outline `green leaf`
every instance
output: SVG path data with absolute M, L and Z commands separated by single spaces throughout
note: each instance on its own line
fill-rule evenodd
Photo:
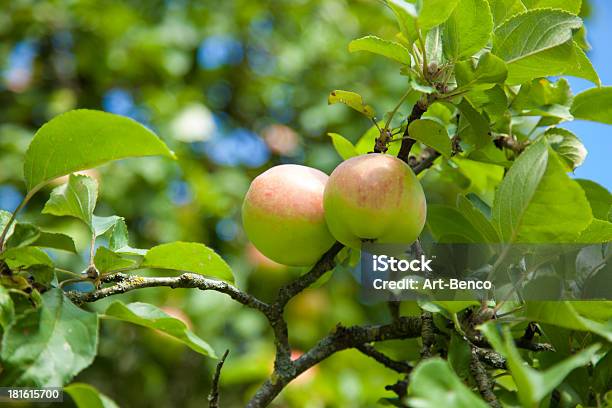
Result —
M 548 79 L 542 78 L 535 80 L 530 83 L 522 85 L 518 95 L 517 95 L 512 104 L 513 108 L 520 110 L 531 109 L 542 106 L 555 105 L 570 106 L 573 99 L 573 95 L 569 83 L 566 79 L 561 78 L 554 82 Z
M 423 30 L 428 30 L 443 23 L 448 19 L 455 8 L 456 8 L 460 0 L 425 0 L 417 2 L 417 11 L 418 15 L 417 19 L 418 27 Z
M 32 243 L 33 247 L 34 246 L 49 248 L 62 250 L 75 253 L 77 252 L 74 241 L 71 237 L 65 234 L 52 232 L 40 231 L 40 234 L 37 240 Z
M 507 19 L 517 14 L 519 14 L 527 10 L 523 4 L 521 0 L 488 0 L 491 12 L 493 16 L 494 22 L 496 27 L 500 25 Z
M 482 236 L 488 243 L 496 243 L 501 241 L 495 228 L 491 222 L 469 199 L 462 195 L 458 195 L 457 202 L 457 206 L 459 211 L 463 216 Z
M 116 224 L 122 222 L 122 217 L 114 215 L 106 217 L 100 217 L 93 214 L 92 221 L 92 228 L 95 235 L 100 236 L 115 228 Z
M 332 140 L 333 145 L 337 153 L 341 156 L 344 161 L 352 157 L 359 155 L 354 145 L 348 140 L 339 134 L 335 133 L 328 133 L 328 135 Z
M 411 45 L 418 37 L 418 32 L 416 26 L 417 10 L 415 4 L 402 0 L 386 0 L 386 3 L 394 13 L 402 34 Z
M 411 59 L 409 51 L 402 45 L 396 42 L 385 40 L 375 36 L 367 36 L 351 41 L 348 47 L 349 52 L 366 51 L 377 54 L 396 61 L 406 65 L 411 65 Z
M 541 372 L 531 367 L 524 362 L 521 357 L 508 330 L 504 330 L 504 338 L 501 340 L 492 323 L 481 326 L 483 332 L 494 347 L 499 352 L 506 358 L 507 364 L 518 389 L 518 395 L 523 407 L 535 407 L 539 406 L 540 402 L 559 385 L 570 372 L 579 367 L 589 364 L 600 347 L 596 344 L 553 366 Z
M 450 242 L 465 242 L 484 243 L 488 240 L 456 209 L 449 206 L 437 204 L 429 204 L 427 210 L 427 224 L 434 238 L 439 242 L 446 242 L 448 238 L 453 240 Z
M 603 220 L 608 220 L 608 215 L 612 207 L 612 193 L 602 186 L 590 180 L 580 179 L 576 179 L 584 191 L 591 207 L 592 211 L 594 217 Z
M 401 32 L 410 43 L 414 42 L 418 37 L 419 28 L 423 33 L 443 23 L 448 19 L 460 0 L 426 0 L 420 1 L 415 4 L 411 2 L 403 0 L 387 0 L 386 3 L 394 13 L 399 24 Z
M 588 331 L 600 335 L 608 341 L 612 341 L 612 319 L 606 323 L 600 323 L 586 318 L 580 315 L 574 308 L 570 302 L 545 301 L 541 302 L 526 302 L 525 307 L 524 314 L 527 319 L 573 330 L 584 331 Z
M 512 63 L 565 43 L 572 40 L 572 30 L 576 30 L 582 26 L 582 20 L 576 16 L 564 11 L 548 9 L 535 9 L 513 16 L 495 29 L 493 44 L 493 53 L 508 63 Z
M 26 153 L 24 164 L 24 175 L 28 191 L 35 191 L 51 180 L 77 171 L 95 167 L 110 161 L 131 157 L 159 155 L 175 158 L 174 154 L 165 145 L 153 132 L 135 121 L 126 117 L 99 111 L 79 109 L 71 111 L 55 117 L 40 128 L 36 133 Z
M 155 306 L 150 304 L 138 302 L 126 304 L 119 301 L 115 301 L 105 310 L 105 317 L 109 317 L 149 328 L 158 330 L 174 338 L 200 354 L 216 358 L 214 351 L 206 342 L 201 339 L 188 329 L 184 322 L 169 315 Z
M 107 235 L 109 243 L 109 249 L 114 252 L 121 254 L 144 256 L 147 251 L 143 249 L 134 248 L 129 245 L 127 225 L 124 218 L 116 215 L 107 217 L 98 217 L 94 215 L 93 220 L 94 229 L 96 236 Z
M 534 78 L 557 75 L 571 75 L 587 79 L 599 85 L 599 79 L 590 62 L 582 50 L 572 39 L 573 31 L 582 27 L 582 20 L 574 15 L 565 11 L 549 9 L 536 9 L 515 15 L 496 28 L 494 38 L 492 52 L 499 56 L 507 63 L 509 72 L 507 82 L 511 84 L 518 84 L 529 81 Z
M 103 247 L 99 247 L 96 251 L 94 258 L 94 263 L 96 267 L 100 273 L 107 273 L 109 272 L 132 267 L 136 265 L 136 261 L 122 257 L 111 250 L 107 248 Z
M 427 34 L 425 40 L 425 52 L 427 56 L 429 64 L 434 63 L 440 68 L 445 62 L 443 49 L 444 47 L 443 43 L 442 30 L 441 26 L 437 26 L 430 30 Z
M 507 64 L 508 70 L 508 77 L 506 82 L 511 85 L 524 83 L 536 78 L 548 76 L 553 76 L 568 75 L 586 79 L 599 86 L 600 80 L 592 65 L 584 53 L 574 41 L 571 40 L 558 46 Z
M 465 386 L 462 382 L 454 373 L 447 362 L 439 358 L 432 358 L 426 360 L 417 366 L 411 375 L 409 384 L 408 393 L 409 398 L 408 402 L 410 406 L 428 408 L 450 407 L 457 408 L 485 408 L 489 406 Z
M 435 301 L 431 303 L 439 306 L 451 314 L 455 314 L 460 312 L 470 307 L 475 306 L 480 306 L 480 303 L 477 301 L 471 300 L 473 301 Z
M 330 93 L 328 100 L 328 104 L 342 103 L 361 113 L 369 118 L 373 118 L 375 114 L 374 110 L 370 105 L 365 105 L 363 101 L 362 96 L 354 92 L 339 90 L 335 90 Z
M 475 202 L 479 205 L 483 200 L 490 203 L 493 203 L 496 188 L 501 183 L 504 174 L 504 170 L 502 166 L 463 158 L 462 156 L 455 156 L 452 160 L 458 167 L 457 171 L 469 180 L 469 185 L 465 186 L 465 190 L 481 198 L 480 202 Z M 490 208 L 486 210 L 490 215 Z
M 544 242 L 573 242 L 581 231 L 592 221 L 590 207 L 584 193 L 578 184 L 568 177 L 559 158 L 547 145 L 545 140 L 541 139 L 525 150 L 515 162 L 506 175 L 496 194 L 493 207 L 493 224 L 497 226 L 503 241 L 508 243 L 513 242 L 531 243 Z
M 462 141 L 469 144 L 475 149 L 479 149 L 491 143 L 491 139 L 489 135 L 489 121 L 473 107 L 469 101 L 464 97 L 457 106 L 461 113 L 458 133 Z
M 563 74 L 580 78 L 587 79 L 599 87 L 601 86 L 601 81 L 598 74 L 592 64 L 585 52 L 577 42 L 573 40 L 572 45 L 573 45 L 574 59 L 570 64 L 568 60 L 568 67 Z
M 585 230 L 583 230 L 576 240 L 577 243 L 604 243 L 612 241 L 612 223 L 604 220 L 597 219 L 593 219 L 592 221 Z
M 119 250 L 123 248 L 129 247 L 128 233 L 127 226 L 124 219 L 121 217 L 115 224 L 111 231 L 111 235 L 109 241 L 109 246 L 111 250 Z
M 147 252 L 141 265 L 143 267 L 174 270 L 191 272 L 207 276 L 214 277 L 231 282 L 234 280 L 232 271 L 225 261 L 211 249 L 202 244 L 197 243 L 177 242 L 173 242 L 153 247 Z
M 21 247 L 30 245 L 33 246 L 58 249 L 76 253 L 76 249 L 73 239 L 69 236 L 62 233 L 57 233 L 42 231 L 36 226 L 34 224 L 26 223 L 16 223 L 14 227 L 14 232 L 7 241 L 7 247 Z
M 10 296 L 10 293 L 8 289 L 1 285 L 0 286 L 0 326 L 5 331 L 9 325 L 13 320 L 15 316 L 15 310 L 14 303 Z
M 463 379 L 468 378 L 470 374 L 471 352 L 469 344 L 459 335 L 454 331 L 452 331 L 450 342 L 448 348 L 448 362 L 458 376 Z
M 571 113 L 576 119 L 580 119 L 604 123 L 608 124 L 612 124 L 612 87 L 602 87 L 598 88 L 593 88 L 580 93 L 575 96 L 571 109 Z
M 124 218 L 119 216 L 114 215 L 106 217 L 100 217 L 94 215 L 92 219 L 92 225 L 95 236 L 98 237 L 107 234 L 109 241 L 109 246 L 112 251 L 124 254 L 144 256 L 147 251 L 143 249 L 134 248 L 129 246 L 128 237 L 128 233 Z
M 79 175 L 71 174 L 67 183 L 56 187 L 52 192 L 50 197 L 41 213 L 59 216 L 69 216 L 77 218 L 85 222 L 92 230 L 92 216 L 96 205 L 98 190 L 97 182 L 91 178 L 83 175 Z
M 8 247 L 20 247 L 27 246 L 31 244 L 39 238 L 40 234 L 40 230 L 34 224 L 28 223 L 18 223 L 20 222 L 14 224 L 14 228 L 13 232 L 7 240 L 5 245 Z
M 91 364 L 96 353 L 98 338 L 98 318 L 96 314 L 87 312 L 77 307 L 58 289 L 53 288 L 42 295 L 43 306 L 19 316 L 5 333 L 2 340 L 2 349 L 0 355 L 4 368 L 1 383 L 13 386 L 59 387 L 67 383 L 82 370 Z
M 410 138 L 414 139 L 434 149 L 447 158 L 451 157 L 452 145 L 447 130 L 442 125 L 435 121 L 427 119 L 419 119 L 414 121 L 410 124 L 408 129 Z
M 521 0 L 526 7 L 530 9 L 541 8 L 548 8 L 561 9 L 569 12 L 573 14 L 578 15 L 581 8 L 582 0 Z
M 64 391 L 69 394 L 78 408 L 119 408 L 117 404 L 105 395 L 101 393 L 91 385 L 82 383 L 72 383 L 65 387 L 64 386 Z
M 25 247 L 9 248 L 0 254 L 0 260 L 3 260 L 12 270 L 27 269 L 33 266 L 44 266 L 53 267 L 53 263 L 50 257 L 44 252 L 38 248 L 29 246 L 30 247 Z
M 549 126 L 564 121 L 574 119 L 569 110 L 573 96 L 568 81 L 562 78 L 554 82 L 544 78 L 539 78 L 522 85 L 519 92 L 512 102 L 512 110 L 517 112 L 521 116 L 543 116 L 537 126 Z
M 4 230 L 5 228 L 12 216 L 12 213 L 8 211 L 0 209 L 0 235 Z M 10 237 L 10 236 L 13 232 L 15 226 L 14 222 L 9 228 L 9 229 L 6 234 L 6 238 Z
M 493 18 L 491 14 L 488 2 L 485 0 L 461 0 L 444 25 L 444 52 L 448 59 L 455 60 L 471 56 L 486 46 L 493 31 Z
M 435 92 L 437 90 L 432 86 L 427 84 L 418 78 L 410 77 L 408 81 L 409 82 L 409 86 L 412 90 L 426 94 L 431 94 Z
M 480 58 L 476 67 L 471 60 L 459 62 L 455 65 L 455 74 L 458 88 L 463 89 L 474 87 L 478 89 L 487 89 L 493 87 L 495 84 L 504 82 L 507 76 L 507 69 L 505 63 L 498 57 L 490 53 L 485 53 Z
M 508 160 L 504 152 L 499 149 L 498 150 L 492 142 L 475 151 L 471 151 L 468 155 L 468 159 L 473 161 L 500 166 L 506 168 L 510 168 L 514 162 Z
M 568 302 L 577 313 L 582 316 L 589 319 L 604 322 L 612 318 L 612 301 L 609 300 L 605 301 L 570 301 Z M 598 259 L 603 260 L 602 255 Z
M 587 155 L 587 150 L 577 136 L 565 129 L 554 127 L 548 129 L 544 134 L 549 144 L 557 153 L 561 157 L 567 171 L 573 171 L 583 163 Z

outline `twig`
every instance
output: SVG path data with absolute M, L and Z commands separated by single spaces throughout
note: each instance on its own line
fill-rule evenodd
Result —
M 415 174 L 418 174 L 432 166 L 434 161 L 438 158 L 441 154 L 432 148 L 428 147 L 423 150 L 416 162 L 411 166 Z
M 427 103 L 423 101 L 419 100 L 415 104 L 412 109 L 410 116 L 408 118 L 406 126 L 402 138 L 402 142 L 397 157 L 407 163 L 408 163 L 408 158 L 411 150 L 416 141 L 410 137 L 409 132 L 409 126 L 412 122 L 421 118 L 423 114 L 427 111 Z
M 432 313 L 427 311 L 423 311 L 421 315 L 422 325 L 421 335 L 422 341 L 422 346 L 420 354 L 422 359 L 430 358 L 432 355 L 432 347 L 435 343 L 434 326 L 433 321 L 433 317 Z
M 227 349 L 218 363 L 215 372 L 213 376 L 210 394 L 209 394 L 208 398 L 209 404 L 209 408 L 219 408 L 219 381 L 222 367 L 229 353 L 229 349 Z
M 541 335 L 542 333 L 540 329 L 537 324 L 537 323 L 533 322 L 529 322 L 521 339 L 528 342 L 532 342 L 536 334 Z
M 552 352 L 556 351 L 554 347 L 550 343 L 535 342 L 529 341 L 522 339 L 515 339 L 515 346 L 519 348 L 535 352 Z M 482 339 L 470 339 L 471 343 L 475 345 L 482 348 L 491 348 L 491 346 L 486 340 Z
M 391 391 L 398 395 L 399 400 L 403 400 L 406 396 L 409 383 L 409 377 L 407 376 L 403 379 L 399 380 L 394 384 L 385 386 L 385 390 Z
M 515 342 L 516 347 L 536 352 L 552 352 L 556 351 L 554 347 L 548 343 L 544 343 L 534 342 L 523 339 L 516 339 Z
M 474 346 L 472 349 L 478 356 L 479 359 L 490 367 L 498 369 L 507 369 L 507 363 L 505 358 L 500 354 L 492 350 L 478 347 Z
M 386 123 L 385 124 L 385 128 L 388 129 L 393 118 L 400 107 L 413 90 L 411 88 L 407 90 L 407 91 L 401 98 L 400 100 L 391 113 L 390 113 Z
M 422 346 L 420 354 L 422 359 L 430 358 L 432 346 L 435 344 L 435 340 L 433 317 L 432 313 L 424 310 L 421 314 L 422 327 L 421 330 Z M 412 246 L 412 250 L 416 259 L 422 256 L 424 252 L 418 238 Z M 425 279 L 429 279 L 433 277 L 428 271 L 424 271 Z
M 506 148 L 516 153 L 517 155 L 523 152 L 528 145 L 528 141 L 524 142 L 521 142 L 514 138 L 510 136 L 506 135 L 497 136 L 493 141 L 496 147 L 500 149 Z
M 412 366 L 404 362 L 400 361 L 394 360 L 383 353 L 379 351 L 373 346 L 369 344 L 361 344 L 354 347 L 362 353 L 372 358 L 381 364 L 399 373 L 403 373 L 407 374 L 412 371 Z
M 247 293 L 243 292 L 234 286 L 226 282 L 207 278 L 200 275 L 189 273 L 185 273 L 177 277 L 151 277 L 131 276 L 123 274 L 117 274 L 104 277 L 103 283 L 110 282 L 115 282 L 114 285 L 98 289 L 91 292 L 80 292 L 70 291 L 67 294 L 75 304 L 82 304 L 88 302 L 93 302 L 106 297 L 127 292 L 138 289 L 153 287 L 188 288 L 196 288 L 202 290 L 211 290 L 223 293 L 242 304 L 251 308 L 259 310 L 267 315 L 270 310 L 270 306 L 264 302 Z
M 493 392 L 493 384 L 486 370 L 480 360 L 478 352 L 473 347 L 471 351 L 470 371 L 476 382 L 478 390 L 485 401 L 493 408 L 502 408 L 497 398 Z
M 336 241 L 334 244 L 307 273 L 301 276 L 294 281 L 284 286 L 279 290 L 278 297 L 275 303 L 278 307 L 284 307 L 288 302 L 292 298 L 318 280 L 321 276 L 335 267 L 334 257 L 344 248 L 344 245 Z

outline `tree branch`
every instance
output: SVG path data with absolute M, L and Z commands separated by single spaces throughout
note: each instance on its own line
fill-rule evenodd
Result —
M 319 260 L 308 272 L 280 289 L 275 304 L 276 307 L 283 308 L 287 304 L 289 300 L 311 285 L 318 280 L 321 276 L 335 267 L 334 257 L 344 248 L 344 245 L 336 241 L 334 244 Z
M 284 319 L 284 309 L 287 303 L 294 297 L 315 282 L 323 275 L 335 267 L 335 257 L 345 246 L 336 241 L 332 246 L 307 273 L 286 285 L 280 288 L 275 302 L 270 306 L 269 313 L 266 315 L 273 330 L 275 341 L 276 352 L 275 365 L 275 372 L 291 374 L 295 371 L 291 361 L 291 349 L 288 338 L 288 330 L 286 321 Z
M 472 348 L 471 352 L 470 371 L 476 382 L 478 390 L 485 401 L 493 408 L 502 408 L 497 398 L 493 392 L 493 384 L 486 370 L 479 359 L 479 355 L 475 348 Z
M 519 339 L 515 339 L 515 346 L 519 348 L 535 352 L 552 352 L 556 351 L 554 347 L 550 343 L 535 342 L 521 338 Z M 490 349 L 491 347 L 489 342 L 482 338 L 475 339 L 470 339 L 472 344 L 481 348 Z
M 407 122 L 406 127 L 402 136 L 402 141 L 400 149 L 398 153 L 397 157 L 407 163 L 412 146 L 417 142 L 409 136 L 409 126 L 412 122 L 421 118 L 423 114 L 427 111 L 427 102 L 419 100 L 415 104 L 412 109 L 411 113 L 408 118 Z
M 501 355 L 495 351 L 474 346 L 471 350 L 476 353 L 481 361 L 493 368 L 502 369 L 507 369 L 506 359 Z
M 415 174 L 418 174 L 432 166 L 434 162 L 441 154 L 432 148 L 426 147 L 421 153 L 418 158 L 411 166 Z
M 264 302 L 240 290 L 227 282 L 206 278 L 200 275 L 189 273 L 185 273 L 176 277 L 151 277 L 133 276 L 120 273 L 107 276 L 102 279 L 102 283 L 115 283 L 114 285 L 98 289 L 91 292 L 79 292 L 71 291 L 66 293 L 73 302 L 79 305 L 88 302 L 94 302 L 100 299 L 113 295 L 125 293 L 137 289 L 155 287 L 169 287 L 173 289 L 180 288 L 196 288 L 202 290 L 211 290 L 223 293 L 229 296 L 233 299 L 246 306 L 260 311 L 267 315 L 270 313 L 270 306 Z
M 209 394 L 208 398 L 209 404 L 209 408 L 219 408 L 219 381 L 222 367 L 229 353 L 229 349 L 227 349 L 218 363 L 215 372 L 213 376 L 210 394 Z
M 554 347 L 548 343 L 542 343 L 530 341 L 521 338 L 516 340 L 515 339 L 515 343 L 516 347 L 536 352 L 552 352 L 556 351 Z
M 496 137 L 493 141 L 495 145 L 499 150 L 505 148 L 511 150 L 517 154 L 521 154 L 528 145 L 529 141 L 521 142 L 511 136 L 507 135 L 503 135 Z
M 373 346 L 369 344 L 356 345 L 355 348 L 365 355 L 369 356 L 381 364 L 399 373 L 403 373 L 407 374 L 411 372 L 413 367 L 405 362 L 394 360 L 389 357 L 383 353 L 379 351 Z
M 431 312 L 423 310 L 421 314 L 421 322 L 422 320 L 421 330 L 422 346 L 420 354 L 422 359 L 431 358 L 431 349 L 435 342 L 433 316 Z M 412 246 L 412 250 L 415 258 L 421 257 L 424 253 L 424 252 L 419 239 L 417 239 Z M 431 279 L 432 275 L 429 271 L 425 271 L 424 274 L 425 279 Z
M 405 378 L 399 380 L 395 383 L 390 385 L 385 386 L 385 390 L 394 392 L 398 397 L 400 401 L 406 397 L 409 384 L 409 378 L 406 374 Z M 405 406 L 403 403 L 401 406 Z
M 335 353 L 343 350 L 367 343 L 396 339 L 414 338 L 420 336 L 421 326 L 421 320 L 417 317 L 401 317 L 396 322 L 384 325 L 358 326 L 346 327 L 339 325 L 327 336 L 321 340 L 312 348 L 292 363 L 295 369 L 291 375 L 275 371 L 269 380 L 264 383 L 249 402 L 247 407 L 258 408 L 267 406 L 281 391 L 288 383 L 300 374 Z

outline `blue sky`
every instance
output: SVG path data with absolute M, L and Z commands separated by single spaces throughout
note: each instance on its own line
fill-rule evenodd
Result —
M 572 131 L 581 138 L 588 151 L 588 155 L 584 164 L 575 171 L 575 177 L 590 179 L 599 183 L 608 189 L 612 191 L 612 125 L 608 125 L 584 121 L 576 121 L 564 124 L 564 127 Z M 599 74 L 603 85 L 612 86 L 612 47 L 610 43 L 612 39 L 612 2 L 608 0 L 592 0 L 593 10 L 591 17 L 586 22 L 589 41 L 593 48 L 588 54 L 595 68 Z M 569 77 L 572 89 L 576 93 L 595 86 L 588 81 Z

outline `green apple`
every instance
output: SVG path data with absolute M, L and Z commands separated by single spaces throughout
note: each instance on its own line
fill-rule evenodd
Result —
M 350 158 L 342 163 L 332 172 L 327 183 L 324 194 L 325 217 L 330 231 L 337 240 L 349 247 L 360 248 L 362 242 L 367 240 L 379 243 L 411 243 L 415 241 L 423 229 L 426 217 L 426 202 L 422 187 L 410 167 L 398 158 L 383 154 L 368 154 Z
M 333 244 L 334 240 L 326 225 L 323 207 L 323 195 L 328 176 L 319 170 L 304 166 L 287 164 L 273 167 L 254 179 L 244 199 L 242 210 L 242 217 L 244 229 L 249 239 L 258 250 L 272 260 L 282 264 L 294 266 L 305 266 L 314 264 Z

